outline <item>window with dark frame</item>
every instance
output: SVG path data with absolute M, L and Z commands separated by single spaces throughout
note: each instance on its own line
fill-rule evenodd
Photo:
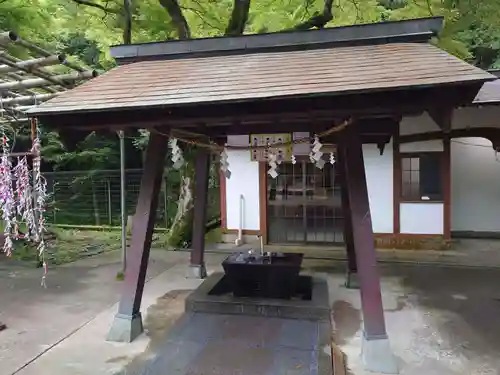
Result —
M 402 186 L 402 199 L 410 201 L 439 201 L 443 200 L 442 162 L 442 153 L 423 153 L 419 154 L 401 154 Z

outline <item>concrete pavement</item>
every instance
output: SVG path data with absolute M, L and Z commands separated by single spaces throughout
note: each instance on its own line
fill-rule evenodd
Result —
M 113 278 L 119 267 L 119 256 L 109 259 L 98 257 L 54 270 L 48 280 L 49 288 L 45 291 L 39 289 L 40 270 L 17 269 L 9 271 L 1 270 L 0 294 L 5 302 L 0 303 L 0 320 L 8 324 L 8 329 L 0 333 L 0 375 L 20 374 L 25 375 L 51 374 L 58 375 L 132 374 L 154 355 L 161 346 L 170 328 L 183 311 L 185 297 L 200 281 L 186 278 L 188 254 L 179 252 L 153 252 L 153 263 L 150 276 L 157 275 L 147 283 L 142 307 L 147 333 L 130 344 L 108 343 L 105 338 L 117 308 L 119 285 Z M 500 359 L 497 354 L 500 350 L 500 293 L 498 287 L 500 280 L 500 269 L 424 266 L 381 265 L 383 297 L 389 335 L 403 375 L 461 375 L 500 374 Z M 346 356 L 350 374 L 366 375 L 359 360 L 362 329 L 362 316 L 358 290 L 344 289 L 342 270 L 331 261 L 317 261 L 308 265 L 309 270 L 328 278 L 335 340 Z M 221 256 L 209 255 L 207 265 L 209 272 L 220 269 Z M 493 246 L 489 253 L 497 251 Z
M 19 370 L 58 343 L 85 325 L 103 311 L 114 305 L 119 299 L 121 282 L 115 280 L 115 276 L 120 267 L 120 255 L 115 253 L 82 260 L 66 266 L 49 269 L 46 290 L 40 286 L 42 270 L 25 267 L 18 264 L 11 265 L 4 259 L 0 264 L 0 321 L 7 325 L 7 329 L 0 333 L 0 375 L 12 374 Z M 184 257 L 172 254 L 165 258 L 165 252 L 153 252 L 147 278 L 153 277 L 172 267 Z
M 500 319 L 500 292 L 498 288 L 500 281 L 500 269 L 382 266 L 382 290 L 387 329 L 394 353 L 399 363 L 400 375 L 500 375 Z M 362 321 L 359 291 L 342 288 L 343 277 L 338 274 L 329 274 L 329 280 L 333 299 L 332 314 L 335 325 L 335 340 L 346 356 L 349 374 L 362 375 L 374 374 L 364 371 L 359 357 L 362 335 Z

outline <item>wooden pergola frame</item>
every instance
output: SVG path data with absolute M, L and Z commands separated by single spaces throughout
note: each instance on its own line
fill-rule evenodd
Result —
M 23 39 L 14 31 L 0 32 L 0 124 L 12 125 L 29 121 L 29 117 L 25 115 L 26 111 L 71 89 L 81 82 L 97 76 L 96 71 L 70 61 L 61 53 L 54 53 Z M 14 48 L 30 57 L 25 59 L 19 59 L 12 54 Z

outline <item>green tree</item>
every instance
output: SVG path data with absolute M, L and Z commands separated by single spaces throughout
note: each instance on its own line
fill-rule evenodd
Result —
M 32 40 L 76 56 L 82 61 L 98 69 L 106 70 L 116 65 L 109 53 L 109 47 L 114 44 L 216 36 L 306 29 L 432 16 L 442 16 L 446 19 L 444 29 L 433 42 L 444 49 L 483 68 L 500 67 L 500 1 L 496 0 L 335 0 L 208 0 L 33 0 L 28 6 L 24 0 L 0 1 L 0 28 L 15 30 Z M 186 155 L 187 163 L 179 173 L 192 182 L 193 172 L 192 149 Z M 179 232 L 189 239 L 191 223 L 189 213 L 177 223 Z M 136 138 L 137 143 L 143 146 L 147 143 L 148 133 L 143 131 Z M 174 173 L 170 168 L 168 174 Z
M 250 0 L 235 0 L 232 4 L 226 3 L 227 7 L 220 7 L 220 13 L 227 20 L 223 29 L 220 22 L 216 24 L 206 22 L 208 13 L 202 13 L 197 3 L 190 4 L 189 8 L 182 7 L 177 0 L 160 0 L 160 4 L 166 9 L 178 38 L 184 40 L 193 37 L 193 28 L 187 15 L 197 15 L 195 19 L 199 23 L 193 23 L 197 26 L 196 31 L 205 28 L 210 29 L 209 33 L 235 36 L 243 34 L 253 16 L 250 12 Z M 181 195 L 179 198 L 178 211 L 170 231 L 170 245 L 175 246 L 189 246 L 192 235 L 192 202 L 189 195 Z M 277 29 L 292 29 L 303 30 L 315 27 L 322 28 L 333 19 L 332 8 L 334 0 L 326 0 L 322 8 L 315 11 L 307 18 L 303 17 L 298 21 L 289 18 L 282 18 L 283 25 Z M 181 180 L 191 192 L 194 179 L 194 155 L 196 150 L 191 147 L 185 147 L 185 163 L 181 170 Z M 256 24 L 260 31 L 269 31 L 271 24 L 267 27 L 261 19 L 261 24 Z M 281 7 L 282 14 L 286 14 L 287 10 Z M 254 18 L 258 19 L 259 11 Z M 212 19 L 220 18 L 220 14 Z M 143 132 L 143 138 L 148 134 Z M 304 12 L 310 10 L 304 8 Z

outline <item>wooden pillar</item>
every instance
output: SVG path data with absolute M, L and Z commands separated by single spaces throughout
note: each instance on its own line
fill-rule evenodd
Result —
M 344 224 L 344 240 L 346 245 L 347 261 L 347 270 L 345 286 L 348 288 L 359 288 L 357 273 L 357 265 L 352 224 L 351 211 L 345 173 L 346 170 L 345 165 L 345 161 L 343 155 L 342 145 L 340 143 L 337 154 L 337 161 L 334 167 L 338 168 L 338 174 L 341 190 L 341 200 Z
M 206 270 L 204 260 L 205 240 L 206 217 L 208 201 L 208 186 L 210 163 L 210 152 L 204 148 L 200 148 L 196 153 L 195 169 L 194 210 L 192 240 L 192 246 L 190 262 L 190 266 L 192 271 L 192 275 L 197 278 L 206 278 Z
M 449 135 L 446 135 L 443 141 L 444 150 L 443 155 L 443 203 L 444 201 L 443 210 L 444 208 L 443 219 L 444 238 L 447 242 L 451 240 L 451 216 L 452 212 L 451 204 L 452 206 L 451 198 L 452 200 L 451 193 L 451 139 Z
M 122 294 L 118 310 L 108 336 L 108 341 L 125 342 L 130 342 L 143 332 L 142 320 L 140 310 L 145 281 L 156 214 L 164 167 L 165 156 L 167 151 L 168 139 L 162 135 L 151 132 L 147 149 L 138 199 L 134 217 L 130 245 L 128 251 L 127 264 Z
M 364 330 L 362 357 L 365 367 L 368 371 L 387 373 L 397 373 L 397 365 L 391 350 L 386 330 L 381 294 L 380 280 L 378 272 L 366 179 L 364 162 L 360 132 L 356 123 L 346 129 L 341 141 L 342 156 L 345 163 L 345 173 L 348 196 L 351 212 L 351 218 L 354 246 L 356 255 L 361 293 L 361 302 L 363 314 Z

